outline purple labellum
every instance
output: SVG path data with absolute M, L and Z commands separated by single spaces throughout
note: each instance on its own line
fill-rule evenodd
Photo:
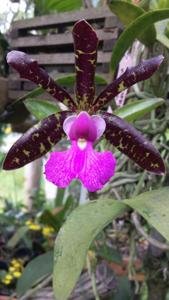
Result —
M 97 191 L 102 188 L 105 183 L 114 175 L 116 161 L 112 153 L 107 151 L 103 153 L 96 152 L 93 148 L 93 144 L 103 133 L 105 129 L 105 122 L 101 117 L 97 116 L 90 116 L 85 112 L 81 112 L 78 116 L 74 117 L 70 117 L 66 119 L 63 126 L 65 129 L 69 139 L 71 140 L 72 144 L 70 149 L 66 151 L 62 152 L 53 152 L 45 167 L 45 173 L 48 180 L 52 182 L 59 187 L 63 188 L 70 184 L 73 179 L 77 179 L 81 180 L 85 187 L 91 192 Z
M 62 112 L 51 115 L 26 132 L 11 148 L 8 153 L 6 157 L 3 165 L 3 169 L 8 170 L 17 169 L 44 155 L 65 135 L 63 129 L 63 123 L 67 116 L 70 115 L 70 112 Z
M 35 83 L 41 87 L 53 96 L 57 101 L 61 102 L 66 105 L 69 109 L 74 110 L 76 109 L 76 105 L 71 97 L 64 89 L 57 85 L 44 69 L 40 68 L 37 62 L 29 57 L 27 54 L 20 51 L 10 51 L 7 56 L 7 60 L 8 64 L 12 66 L 20 75 L 23 78 L 28 79 Z
M 75 58 L 76 80 L 76 92 L 77 102 L 81 110 L 87 110 L 91 102 L 93 102 L 95 94 L 95 83 L 94 85 L 95 72 L 97 57 L 97 53 L 98 39 L 96 33 L 90 25 L 84 20 L 83 20 L 76 23 L 73 29 L 73 33 L 75 53 Z
M 118 149 L 123 153 L 127 155 L 130 159 L 134 160 L 138 165 L 144 169 L 154 173 L 161 174 L 165 173 L 165 167 L 162 159 L 159 152 L 155 148 L 152 144 L 145 139 L 136 129 L 125 121 L 118 117 L 112 114 L 106 113 L 101 113 L 101 117 L 105 119 L 106 125 L 106 130 L 104 134 L 106 139 L 111 143 Z
M 155 71 L 157 70 L 164 58 L 162 55 L 158 55 L 160 56 L 156 57 L 143 61 L 138 65 L 129 69 L 127 68 L 125 72 L 118 78 L 111 83 L 107 87 L 96 99 L 94 103 L 94 107 L 90 109 L 93 111 L 92 112 L 102 108 L 105 105 L 110 101 L 117 95 L 127 88 L 131 87 L 131 86 L 140 81 L 145 80 L 152 76 Z

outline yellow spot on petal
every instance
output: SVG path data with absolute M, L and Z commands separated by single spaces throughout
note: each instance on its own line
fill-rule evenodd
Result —
M 126 87 L 124 81 L 121 81 L 121 82 L 118 87 L 118 92 L 122 92 L 125 88 L 126 90 Z
M 75 67 L 76 71 L 81 72 L 83 72 L 83 70 L 82 70 L 76 65 Z
M 28 151 L 25 149 L 24 148 L 23 152 L 25 155 L 29 157 L 30 155 L 30 151 Z
M 13 160 L 14 163 L 19 164 L 20 160 L 19 158 L 15 157 Z
M 151 167 L 156 168 L 160 167 L 159 166 L 159 164 L 157 163 L 151 163 Z
M 53 142 L 51 140 L 49 136 L 47 139 L 47 140 L 51 146 L 53 146 Z
M 43 143 L 40 143 L 40 153 L 44 153 L 46 150 L 46 149 Z
M 51 92 L 54 90 L 48 87 L 46 91 L 50 93 Z
M 88 60 L 93 66 L 95 63 L 95 59 L 90 59 Z

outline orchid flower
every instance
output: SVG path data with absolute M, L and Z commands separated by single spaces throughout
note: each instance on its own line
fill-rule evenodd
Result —
M 102 188 L 107 181 L 114 175 L 116 162 L 115 158 L 111 152 L 107 151 L 100 153 L 94 150 L 94 143 L 103 137 L 123 153 L 133 160 L 142 168 L 155 173 L 160 174 L 164 173 L 165 169 L 163 161 L 159 153 L 150 142 L 146 141 L 145 139 L 138 131 L 125 121 L 115 115 L 100 111 L 106 105 L 118 94 L 135 83 L 148 78 L 155 72 L 163 60 L 163 56 L 159 56 L 142 62 L 137 66 L 126 70 L 120 77 L 115 80 L 104 89 L 98 97 L 95 97 L 95 89 L 94 82 L 97 54 L 98 39 L 96 33 L 93 29 L 84 19 L 74 24 L 73 31 L 75 54 L 76 84 L 76 101 L 63 89 L 56 84 L 53 79 L 49 77 L 45 70 L 39 67 L 37 62 L 24 53 L 19 51 L 10 51 L 7 56 L 7 61 L 14 69 L 18 71 L 21 77 L 32 81 L 40 86 L 49 93 L 58 101 L 66 105 L 69 110 L 56 113 L 49 116 L 28 131 L 12 146 L 7 155 L 3 165 L 4 170 L 9 170 L 19 168 L 25 165 L 47 153 L 52 147 L 66 135 L 71 143 L 71 147 L 66 151 L 52 153 L 45 167 L 46 178 L 61 188 L 68 186 L 73 179 L 79 179 L 89 191 L 93 192 Z

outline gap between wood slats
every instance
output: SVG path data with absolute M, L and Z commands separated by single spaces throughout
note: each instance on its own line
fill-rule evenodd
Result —
M 53 54 L 38 54 L 37 55 L 31 54 L 32 59 L 37 60 L 40 65 L 61 65 L 74 64 L 75 60 L 74 59 L 74 53 L 57 53 Z M 100 51 L 98 53 L 97 63 L 103 64 L 104 63 L 108 63 L 110 62 L 111 54 L 112 53 L 106 52 L 105 53 Z
M 12 29 L 32 29 L 43 28 L 57 25 L 66 23 L 70 24 L 75 22 L 81 19 L 92 20 L 94 21 L 100 19 L 105 19 L 106 17 L 113 16 L 112 12 L 111 12 L 107 6 L 103 6 L 99 8 L 97 8 L 81 9 L 81 10 L 74 12 L 68 12 L 43 16 L 38 17 L 30 19 L 22 20 L 13 22 L 12 25 Z
M 73 44 L 73 40 L 72 33 L 67 32 L 69 33 L 47 35 L 37 36 L 31 36 L 19 38 L 12 40 L 11 40 L 10 44 L 11 48 L 18 48 L 33 47 L 48 46 L 46 47 L 53 45 L 60 45 L 58 46 L 69 44 Z M 102 41 L 114 39 L 118 37 L 118 30 L 116 27 L 113 32 L 107 32 L 101 29 L 96 31 L 100 42 L 101 41 Z

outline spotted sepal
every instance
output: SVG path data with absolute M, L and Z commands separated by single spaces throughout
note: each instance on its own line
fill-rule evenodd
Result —
M 159 174 L 163 174 L 165 172 L 165 168 L 164 163 L 159 153 L 152 144 L 148 141 L 133 127 L 125 121 L 118 117 L 112 114 L 102 112 L 101 115 L 105 120 L 106 124 L 105 138 L 119 150 L 126 155 L 144 169 L 151 172 Z
M 73 33 L 75 53 L 75 58 L 76 80 L 76 93 L 77 101 L 79 109 L 83 110 L 87 110 L 90 104 L 94 101 L 95 89 L 94 81 L 96 64 L 97 60 L 97 53 L 98 39 L 96 33 L 92 27 L 84 20 L 80 20 L 82 21 L 77 22 L 73 28 Z
M 131 87 L 131 86 L 140 81 L 146 80 L 147 79 L 153 75 L 153 74 L 158 68 L 162 62 L 164 58 L 161 54 L 159 56 L 143 61 L 138 65 L 134 67 L 128 69 L 128 67 L 126 70 L 122 75 L 107 86 L 105 90 L 104 89 L 96 99 L 93 105 L 94 105 L 93 110 L 96 111 L 101 108 L 110 101 L 118 94 L 120 93 L 127 88 Z
M 11 148 L 8 153 L 3 164 L 3 169 L 8 170 L 16 169 L 21 167 L 42 156 L 48 152 L 64 135 L 62 126 L 65 119 L 67 117 L 72 113 L 69 112 L 58 112 L 60 113 L 53 114 L 48 117 L 40 122 L 29 130 L 20 138 L 16 142 Z
M 38 65 L 37 61 L 34 60 L 29 57 L 30 56 L 25 53 L 20 51 L 12 51 L 8 53 L 7 58 L 7 63 L 13 67 L 20 75 L 21 78 L 24 78 L 29 80 L 35 83 L 39 86 L 41 87 L 49 93 L 58 101 L 64 104 L 70 109 L 74 111 L 76 108 L 76 104 L 75 104 L 73 99 L 72 98 L 65 90 L 55 83 L 53 79 L 49 76 L 47 72 Z

